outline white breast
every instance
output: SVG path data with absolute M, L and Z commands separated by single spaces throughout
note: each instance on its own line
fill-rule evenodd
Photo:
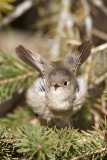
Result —
M 74 113 L 80 109 L 81 109 L 82 106 L 86 98 L 87 94 L 87 83 L 84 77 L 81 76 L 77 78 L 77 80 L 79 87 L 79 92 L 76 93 L 76 100 L 75 98 L 73 109 Z
M 47 93 L 47 100 L 48 98 L 47 104 L 50 109 L 57 111 L 64 111 L 68 110 L 71 106 L 71 105 L 67 99 L 69 94 L 68 93 L 64 91 L 62 87 L 60 87 L 55 90 L 54 85 L 52 88 L 51 86 L 49 93 Z

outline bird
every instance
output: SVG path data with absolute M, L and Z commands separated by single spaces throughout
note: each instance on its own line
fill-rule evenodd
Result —
M 87 92 L 87 83 L 84 77 L 82 76 L 78 76 L 77 73 L 78 69 L 86 60 L 90 55 L 91 53 L 92 45 L 90 41 L 88 40 L 89 41 L 84 41 L 78 46 L 74 49 L 71 50 L 71 52 L 67 53 L 64 59 L 60 61 L 49 61 L 44 58 L 39 54 L 38 53 L 34 53 L 27 49 L 22 45 L 20 45 L 16 48 L 16 52 L 19 58 L 27 64 L 38 71 L 40 73 L 40 77 L 38 77 L 27 91 L 26 95 L 26 99 L 27 103 L 31 106 L 33 110 L 38 116 L 41 122 L 49 126 L 51 126 L 55 125 L 59 128 L 67 126 L 71 126 L 71 120 L 73 115 L 80 110 L 86 98 Z

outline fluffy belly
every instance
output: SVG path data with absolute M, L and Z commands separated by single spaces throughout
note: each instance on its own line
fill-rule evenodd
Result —
M 59 114 L 63 114 L 63 112 L 67 112 L 71 110 L 72 110 L 72 104 L 69 97 L 65 94 L 64 95 L 63 91 L 59 90 L 55 91 L 53 90 L 49 93 L 48 93 L 46 97 L 47 97 L 47 105 L 51 111 L 52 109 L 53 112 L 57 112 Z

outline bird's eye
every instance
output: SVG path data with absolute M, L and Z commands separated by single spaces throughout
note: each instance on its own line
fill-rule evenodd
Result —
M 64 86 L 67 86 L 67 81 L 65 81 L 64 84 Z

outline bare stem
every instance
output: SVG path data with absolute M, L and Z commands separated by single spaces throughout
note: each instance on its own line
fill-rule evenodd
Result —
M 92 49 L 92 54 L 97 53 L 95 52 L 101 51 L 105 49 L 107 49 L 107 43 L 105 43 Z
M 76 160 L 82 158 L 86 156 L 89 156 L 95 154 L 101 154 L 102 152 L 106 152 L 107 150 L 107 148 L 100 148 L 102 149 L 97 149 L 97 150 L 92 152 L 86 153 L 82 155 L 72 158 L 71 160 Z
M 3 18 L 0 23 L 0 28 L 2 28 L 2 27 L 7 25 L 19 17 L 32 7 L 34 4 L 35 1 L 37 4 L 38 0 L 37 1 L 31 0 L 27 0 L 25 1 L 24 1 L 20 4 L 18 5 L 14 11 L 9 14 L 9 16 Z
M 8 83 L 13 82 L 17 80 L 20 80 L 25 79 L 30 76 L 34 76 L 32 75 L 37 74 L 37 72 L 29 72 L 26 74 L 15 77 L 3 80 L 0 81 L 0 85 Z
M 102 39 L 107 41 L 107 34 L 95 28 L 93 28 L 91 32 L 92 32 L 92 34 Z
M 98 85 L 104 81 L 107 77 L 107 72 L 105 73 L 93 82 L 95 83 L 93 84 Z

